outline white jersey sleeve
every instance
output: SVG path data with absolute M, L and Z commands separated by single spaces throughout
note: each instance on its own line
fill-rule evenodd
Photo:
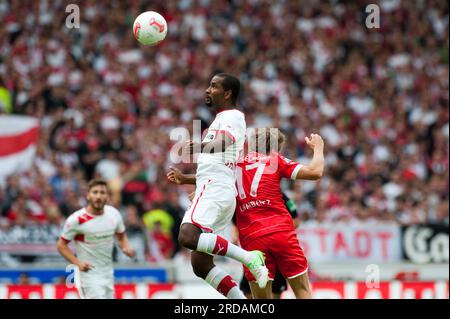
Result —
M 125 225 L 121 214 L 118 210 L 114 210 L 116 211 L 117 219 L 116 233 L 124 233 L 125 231 Z
M 76 216 L 76 214 L 72 214 L 67 218 L 65 223 L 61 234 L 61 238 L 68 242 L 73 240 L 78 232 L 77 228 L 78 226 L 78 219 Z

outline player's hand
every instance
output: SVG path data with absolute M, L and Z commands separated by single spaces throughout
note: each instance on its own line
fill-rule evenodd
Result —
M 195 196 L 195 191 L 194 191 L 190 193 L 189 193 L 188 197 L 191 202 L 192 202 Z
M 122 250 L 123 253 L 127 256 L 131 258 L 133 258 L 135 255 L 135 251 L 130 247 L 124 247 Z
M 89 263 L 80 261 L 77 265 L 80 271 L 85 272 L 86 272 L 94 268 L 95 267 L 90 264 Z
M 178 185 L 180 185 L 184 184 L 184 176 L 182 172 L 178 169 L 174 167 L 169 167 L 169 171 L 167 174 L 167 176 L 168 180 Z
M 201 151 L 201 144 L 196 142 L 193 142 L 192 140 L 188 140 L 190 141 L 187 141 L 184 147 L 184 153 L 191 155 L 195 153 L 200 153 Z
M 305 141 L 308 146 L 312 149 L 321 148 L 322 150 L 324 146 L 324 142 L 321 136 L 317 134 L 311 134 L 309 138 L 307 137 L 305 137 Z

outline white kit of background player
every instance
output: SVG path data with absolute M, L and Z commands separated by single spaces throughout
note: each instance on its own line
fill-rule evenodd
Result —
M 106 205 L 108 198 L 107 184 L 103 181 L 95 180 L 90 182 L 87 196 L 88 204 L 87 206 L 75 212 L 68 217 L 57 245 L 58 250 L 61 255 L 72 264 L 76 265 L 79 270 L 79 278 L 75 278 L 75 282 L 81 298 L 86 299 L 113 299 L 115 295 L 114 292 L 114 275 L 112 255 L 114 243 L 114 236 L 118 239 L 119 246 L 123 253 L 132 258 L 135 253 L 129 245 L 127 237 L 125 233 L 125 226 L 120 212 L 112 206 Z M 74 241 L 76 257 L 68 246 L 70 241 Z

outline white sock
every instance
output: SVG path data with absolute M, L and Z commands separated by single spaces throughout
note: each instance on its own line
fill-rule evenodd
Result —
M 249 251 L 242 249 L 242 248 L 231 243 L 222 237 L 211 233 L 201 233 L 197 246 L 197 251 L 217 255 L 226 256 L 238 261 L 246 265 L 253 259 L 252 253 L 251 255 Z
M 217 266 L 214 266 L 210 271 L 204 280 L 223 295 L 229 299 L 246 299 L 245 295 L 242 292 L 237 285 L 237 283 L 224 271 Z

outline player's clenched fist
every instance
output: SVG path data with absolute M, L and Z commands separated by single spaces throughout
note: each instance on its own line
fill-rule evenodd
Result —
M 85 272 L 89 271 L 90 269 L 95 268 L 92 265 L 86 262 L 84 262 L 80 261 L 77 265 L 80 271 Z
M 324 142 L 321 136 L 317 134 L 310 134 L 310 137 L 305 137 L 305 141 L 309 147 L 313 149 L 318 148 L 323 148 L 324 146 Z
M 178 185 L 184 184 L 183 183 L 183 175 L 179 169 L 173 167 L 169 167 L 169 171 L 167 174 L 167 176 L 168 180 Z
M 131 258 L 135 256 L 135 251 L 130 247 L 126 247 L 122 249 L 122 252 L 127 256 Z

